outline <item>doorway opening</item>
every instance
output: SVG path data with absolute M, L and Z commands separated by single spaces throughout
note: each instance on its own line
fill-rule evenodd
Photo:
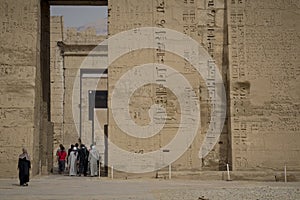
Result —
M 101 102 L 98 102 L 100 96 L 96 95 L 93 99 L 89 99 L 91 90 L 97 94 L 101 91 L 107 94 L 107 72 L 105 63 L 107 58 L 107 45 L 100 48 L 96 55 L 88 55 L 100 43 L 107 38 L 107 1 L 55 1 L 42 2 L 42 29 L 48 29 L 48 35 L 42 33 L 47 32 L 42 30 L 41 38 L 43 47 L 40 49 L 45 49 L 45 43 L 47 43 L 48 50 L 41 50 L 41 60 L 45 59 L 43 69 L 48 63 L 49 81 L 49 113 L 50 119 L 53 124 L 53 161 L 55 160 L 55 154 L 59 144 L 63 144 L 67 148 L 72 144 L 76 144 L 79 140 L 89 148 L 93 143 L 100 152 L 102 164 L 101 175 L 107 175 L 107 144 L 106 146 L 107 130 L 107 107 L 94 106 L 107 104 L 107 95 L 100 98 Z M 86 66 L 82 67 L 82 64 L 87 56 L 91 56 L 94 60 L 98 58 L 97 65 Z M 54 173 L 57 166 L 55 162 L 53 162 Z M 95 120 L 101 121 L 95 124 Z M 76 79 L 80 80 L 77 85 Z M 96 83 L 96 90 L 93 89 Z M 93 107 L 90 101 L 93 101 Z

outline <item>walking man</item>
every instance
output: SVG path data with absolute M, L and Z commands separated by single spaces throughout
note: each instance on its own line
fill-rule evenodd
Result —
M 97 171 L 98 173 L 98 167 L 97 165 L 98 161 L 100 166 L 100 164 L 99 159 L 100 161 L 100 155 L 98 151 L 94 145 L 91 145 L 91 149 L 89 154 L 89 158 L 88 159 L 90 163 L 90 172 L 92 177 L 95 176 L 99 175 L 98 174 Z

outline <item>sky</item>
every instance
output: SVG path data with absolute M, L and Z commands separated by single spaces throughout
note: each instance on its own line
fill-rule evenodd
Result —
M 103 19 L 107 18 L 107 7 L 105 6 L 51 6 L 50 10 L 51 14 L 51 16 L 64 16 L 64 23 L 66 27 L 77 27 L 93 22 L 97 21 L 99 19 Z

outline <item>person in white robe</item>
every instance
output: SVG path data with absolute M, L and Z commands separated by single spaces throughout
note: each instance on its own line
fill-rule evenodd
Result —
M 97 164 L 99 160 L 100 161 L 100 155 L 98 151 L 94 145 L 91 145 L 91 148 L 88 159 L 90 164 L 90 174 L 93 178 L 93 176 L 97 176 L 98 174 L 98 168 Z M 100 162 L 98 163 L 100 164 Z
M 68 159 L 69 173 L 70 176 L 76 176 L 77 174 L 77 158 L 78 154 L 77 149 L 78 148 L 74 147 L 70 154 Z

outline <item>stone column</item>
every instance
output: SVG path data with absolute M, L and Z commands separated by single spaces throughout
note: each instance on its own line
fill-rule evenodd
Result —
M 41 93 L 40 48 L 40 18 L 41 14 L 40 7 L 40 1 L 36 0 L 29 0 L 25 1 L 21 0 L 12 1 L 8 0 L 1 0 L 0 7 L 0 46 L 1 50 L 0 59 L 0 95 L 0 177 L 17 177 L 17 166 L 18 156 L 22 151 L 22 147 L 27 148 L 32 160 L 32 174 L 38 173 L 39 155 L 39 134 L 41 125 L 40 120 Z

